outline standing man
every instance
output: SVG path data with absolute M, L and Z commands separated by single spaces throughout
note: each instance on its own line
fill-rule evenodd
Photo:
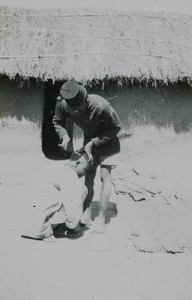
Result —
M 60 140 L 59 146 L 63 148 L 66 151 L 73 153 L 73 145 L 72 140 L 65 127 L 67 118 L 71 119 L 84 131 L 84 141 L 83 146 L 90 160 L 94 159 L 92 166 L 86 174 L 85 183 L 88 189 L 88 195 L 86 200 L 84 203 L 84 214 L 81 223 L 87 225 L 91 225 L 91 203 L 94 193 L 94 179 L 98 165 L 100 165 L 100 171 L 101 185 L 99 209 L 99 215 L 94 227 L 93 231 L 97 233 L 103 233 L 105 230 L 105 214 L 110 197 L 111 187 L 111 169 L 116 166 L 116 155 L 120 150 L 120 144 L 117 135 L 121 127 L 119 118 L 117 114 L 107 101 L 103 98 L 97 95 L 91 94 L 88 95 L 86 89 L 82 86 L 73 81 L 68 81 L 61 86 L 60 95 L 57 99 L 55 114 L 53 118 L 53 123 Z

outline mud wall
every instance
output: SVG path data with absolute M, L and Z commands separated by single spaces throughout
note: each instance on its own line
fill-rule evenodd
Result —
M 43 90 L 34 79 L 24 83 L 19 80 L 10 80 L 6 77 L 0 77 L 0 152 L 7 153 L 21 153 L 28 152 L 37 153 L 41 151 L 41 135 L 43 118 L 44 100 L 44 95 Z
M 98 87 L 93 88 L 91 92 L 99 94 L 107 99 L 116 110 L 118 113 L 122 122 L 123 130 L 128 131 L 132 130 L 136 126 L 142 126 L 153 125 L 159 128 L 164 127 L 172 127 L 176 133 L 186 132 L 192 130 L 192 88 L 188 85 L 182 82 L 168 86 L 159 84 L 158 87 L 142 85 L 134 85 L 119 87 L 112 83 L 105 86 L 103 90 Z

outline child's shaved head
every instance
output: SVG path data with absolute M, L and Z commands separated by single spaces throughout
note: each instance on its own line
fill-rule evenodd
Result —
M 83 151 L 80 153 L 77 152 L 72 155 L 70 159 L 70 162 L 74 163 L 74 169 L 79 177 L 80 177 L 84 176 L 91 165 L 91 161 L 90 163 L 87 153 L 84 151 Z
M 89 161 L 89 159 L 87 153 L 84 151 L 80 152 L 81 153 L 77 152 L 74 152 L 71 157 L 70 160 L 71 161 L 76 161 L 80 159 L 80 158 L 84 158 L 88 163 Z

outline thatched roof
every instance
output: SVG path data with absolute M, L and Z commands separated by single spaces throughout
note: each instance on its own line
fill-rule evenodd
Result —
M 164 82 L 182 80 L 192 81 L 192 16 L 169 13 L 145 12 L 140 11 L 120 12 L 82 9 L 73 11 L 57 10 L 31 10 L 0 7 L 0 74 L 5 74 L 12 78 L 18 74 L 24 78 L 35 77 L 44 80 L 50 79 L 54 80 L 73 79 L 80 82 L 86 82 L 94 79 L 99 80 L 106 78 L 125 78 L 141 80 L 159 80 Z

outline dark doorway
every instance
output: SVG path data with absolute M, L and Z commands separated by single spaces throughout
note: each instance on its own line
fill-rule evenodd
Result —
M 67 159 L 71 158 L 69 153 L 62 150 L 58 145 L 60 142 L 57 135 L 56 135 L 52 121 L 54 114 L 57 96 L 59 95 L 59 91 L 61 86 L 63 82 L 57 81 L 53 83 L 50 79 L 49 81 L 45 83 L 44 90 L 44 114 L 42 130 L 42 149 L 44 153 L 47 158 L 56 160 L 63 159 Z

